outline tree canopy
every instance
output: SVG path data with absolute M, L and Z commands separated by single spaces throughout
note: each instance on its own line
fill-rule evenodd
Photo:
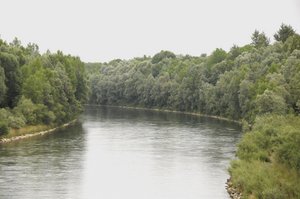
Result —
M 90 102 L 98 104 L 119 105 L 129 105 L 162 108 L 183 111 L 197 112 L 225 117 L 237 120 L 243 119 L 252 124 L 256 115 L 271 113 L 285 114 L 292 113 L 299 114 L 299 60 L 299 53 L 300 47 L 297 33 L 286 34 L 286 29 L 292 28 L 283 24 L 278 32 L 280 39 L 287 35 L 286 39 L 271 44 L 265 34 L 256 30 L 252 36 L 252 43 L 241 47 L 235 45 L 227 52 L 222 49 L 217 49 L 207 56 L 191 56 L 177 55 L 168 51 L 162 51 L 151 57 L 136 58 L 131 60 L 115 60 L 108 63 L 100 63 L 86 64 L 90 79 L 91 95 Z
M 18 39 L 14 39 L 11 43 L 7 44 L 4 40 L 0 40 L 0 121 L 0 135 L 4 133 L 1 130 L 6 131 L 10 128 L 19 128 L 26 125 L 47 124 L 59 124 L 73 119 L 82 109 L 82 104 L 86 101 L 88 96 L 87 77 L 85 71 L 84 65 L 78 57 L 74 57 L 70 55 L 65 55 L 61 52 L 40 54 L 36 44 L 28 44 L 25 48 Z

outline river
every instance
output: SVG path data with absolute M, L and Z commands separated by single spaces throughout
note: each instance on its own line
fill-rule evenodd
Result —
M 80 118 L 80 122 L 72 126 L 49 134 L 11 143 L 0 145 L 0 199 L 121 199 L 224 199 L 229 198 L 225 188 L 225 182 L 229 176 L 227 170 L 230 161 L 234 156 L 237 143 L 241 136 L 241 130 L 237 125 L 223 121 L 183 114 L 107 107 L 95 107 L 89 106 Z

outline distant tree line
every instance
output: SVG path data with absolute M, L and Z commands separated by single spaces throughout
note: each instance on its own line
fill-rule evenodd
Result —
M 0 135 L 8 132 L 9 128 L 20 128 L 27 125 L 46 124 L 59 124 L 72 120 L 82 109 L 82 105 L 87 99 L 87 79 L 83 62 L 77 57 L 73 57 L 69 55 L 65 55 L 61 52 L 53 53 L 48 52 L 42 55 L 39 52 L 38 46 L 34 44 L 29 44 L 26 46 L 22 46 L 19 40 L 15 39 L 10 44 L 0 39 Z
M 221 49 L 217 49 L 208 56 L 203 55 L 198 57 L 177 55 L 168 51 L 162 51 L 152 57 L 145 57 L 128 60 L 114 60 L 108 63 L 95 63 L 85 64 L 90 75 L 91 95 L 90 102 L 98 104 L 119 105 L 130 105 L 163 108 L 182 111 L 198 112 L 225 117 L 237 120 L 242 119 L 252 123 L 257 115 L 268 113 L 276 113 L 283 114 L 294 113 L 299 114 L 300 108 L 300 37 L 290 26 L 282 25 L 280 29 L 275 35 L 276 42 L 272 44 L 263 32 L 255 31 L 252 36 L 252 43 L 241 47 L 233 46 L 228 53 Z

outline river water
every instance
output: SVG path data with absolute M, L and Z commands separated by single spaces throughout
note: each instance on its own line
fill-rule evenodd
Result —
M 42 136 L 7 144 L 0 145 L 0 199 L 7 199 L 156 199 L 224 199 L 229 198 L 225 188 L 225 183 L 228 176 L 227 169 L 230 161 L 234 156 L 236 145 L 241 135 L 239 127 L 227 122 L 206 118 L 176 113 L 165 113 L 161 112 L 90 106 L 80 118 L 80 122 L 70 127 Z

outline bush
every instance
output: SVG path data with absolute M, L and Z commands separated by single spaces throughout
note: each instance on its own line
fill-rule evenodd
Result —
M 299 172 L 300 170 L 300 129 L 297 130 L 299 131 L 292 131 L 285 135 L 284 136 L 282 139 L 283 139 L 283 143 L 278 147 L 277 155 L 276 153 L 278 160 L 282 163 L 287 164 L 289 167 L 297 169 Z
M 56 118 L 55 114 L 51 111 L 45 111 L 41 117 L 42 121 L 42 123 L 46 124 L 50 124 L 54 122 Z
M 243 192 L 243 198 L 249 198 L 250 194 L 254 198 L 271 199 L 287 199 L 285 198 L 294 199 L 298 199 L 300 196 L 300 188 L 298 185 L 298 180 L 300 176 L 295 170 L 290 170 L 282 166 L 277 164 L 267 163 L 259 161 L 253 161 L 249 162 L 240 160 L 236 160 L 231 163 L 230 173 L 233 185 Z
M 22 114 L 22 116 L 11 115 L 8 119 L 8 126 L 15 129 L 18 129 L 22 127 L 26 124 L 25 119 Z
M 8 119 L 11 115 L 10 111 L 8 109 L 2 108 L 0 110 L 0 121 L 7 124 L 8 123 Z
M 17 114 L 21 114 L 25 116 L 26 118 L 26 123 L 29 124 L 36 124 L 37 117 L 35 112 L 37 108 L 35 104 L 29 99 L 28 99 L 23 96 L 22 96 L 19 102 L 15 108 L 14 107 L 14 112 Z
M 292 199 L 300 198 L 300 188 L 299 184 L 300 174 L 300 118 L 296 116 L 290 115 L 284 116 L 267 114 L 256 118 L 253 130 L 246 133 L 238 146 L 237 154 L 239 159 L 232 162 L 229 171 L 231 175 L 233 184 L 243 192 L 245 198 L 249 197 L 250 195 L 256 198 L 266 198 L 283 199 L 288 198 Z
M 0 136 L 5 135 L 8 133 L 9 129 L 7 124 L 3 122 L 0 122 Z

